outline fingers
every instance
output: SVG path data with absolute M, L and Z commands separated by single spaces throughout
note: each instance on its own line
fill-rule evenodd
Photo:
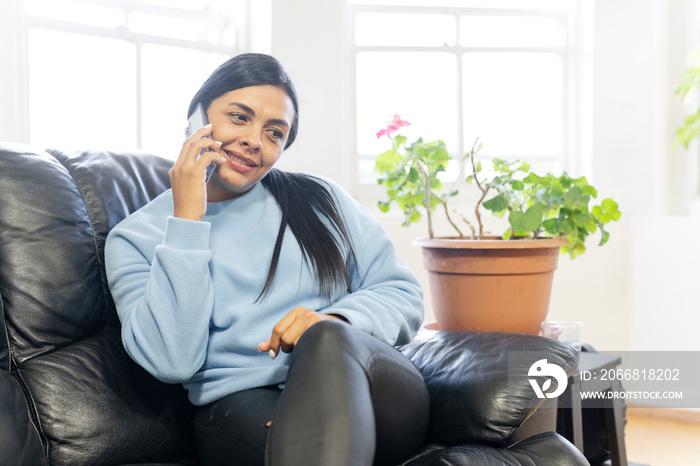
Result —
M 210 136 L 213 130 L 212 124 L 210 123 L 196 131 L 188 138 L 187 138 L 185 142 L 190 141 L 197 141 Z
M 301 307 L 297 307 L 291 311 L 277 323 L 273 329 L 271 337 L 261 343 L 258 347 L 258 351 L 263 352 L 269 352 L 271 357 L 274 359 L 280 350 L 286 353 L 292 352 L 298 341 L 305 331 L 313 325 L 323 320 L 333 319 L 337 319 L 337 317 L 319 313 L 309 309 Z
M 212 126 L 208 125 L 195 132 L 192 136 L 184 141 L 181 151 L 178 157 L 169 173 L 171 184 L 174 187 L 176 183 L 183 185 L 192 186 L 192 183 L 202 189 L 204 189 L 203 181 L 205 178 L 207 168 L 211 163 L 221 164 L 225 163 L 224 153 L 221 149 L 222 143 L 214 140 L 209 137 L 212 131 Z
M 273 329 L 271 337 L 259 345 L 258 350 L 263 352 L 268 351 L 272 357 L 273 353 L 276 357 L 280 350 L 287 352 L 291 351 L 289 343 L 290 339 L 294 338 L 294 333 L 298 331 L 294 328 L 295 321 L 303 319 L 304 312 L 299 310 L 305 308 L 295 308 L 278 322 Z
M 223 154 L 220 150 L 222 143 L 214 140 L 210 137 L 212 132 L 212 125 L 210 124 L 195 132 L 192 136 L 183 142 L 183 146 L 176 162 L 176 165 L 180 164 L 182 166 L 189 163 L 191 164 L 195 163 L 207 166 L 212 162 L 219 163 L 225 162 Z M 202 157 L 199 157 L 201 153 Z

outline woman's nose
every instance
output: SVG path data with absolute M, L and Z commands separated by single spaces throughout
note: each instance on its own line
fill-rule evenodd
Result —
M 252 151 L 257 151 L 262 149 L 262 144 L 261 139 L 259 136 L 260 133 L 252 129 L 241 136 L 241 145 L 245 148 Z

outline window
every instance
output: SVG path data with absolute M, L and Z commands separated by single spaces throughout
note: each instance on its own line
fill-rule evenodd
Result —
M 352 61 L 355 76 L 358 171 L 360 183 L 375 183 L 374 158 L 388 147 L 387 140 L 377 140 L 375 135 L 396 112 L 413 124 L 404 130 L 410 141 L 420 136 L 427 140 L 442 138 L 454 156 L 467 153 L 477 136 L 484 146 L 480 156 L 527 159 L 536 170 L 559 171 L 566 168 L 572 155 L 571 145 L 573 86 L 570 55 L 576 0 L 348 0 L 353 32 Z M 452 173 L 456 174 L 459 167 L 453 167 Z
M 28 142 L 39 147 L 106 147 L 114 149 L 141 149 L 171 158 L 178 156 L 183 138 L 189 101 L 209 73 L 227 58 L 250 48 L 251 0 L 146 0 L 125 2 L 114 0 L 23 0 L 22 16 L 26 25 L 24 70 L 27 80 Z

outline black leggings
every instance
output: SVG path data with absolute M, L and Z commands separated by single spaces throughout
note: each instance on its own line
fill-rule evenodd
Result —
M 199 409 L 194 420 L 195 437 L 203 465 L 334 465 L 386 465 L 400 463 L 423 441 L 429 418 L 429 397 L 423 378 L 412 362 L 396 349 L 345 323 L 324 320 L 305 331 L 292 354 L 290 370 L 285 389 L 266 387 L 238 392 Z

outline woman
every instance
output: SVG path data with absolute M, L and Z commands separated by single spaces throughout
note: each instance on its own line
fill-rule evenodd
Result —
M 170 173 L 172 188 L 116 226 L 108 237 L 105 255 L 108 279 L 122 324 L 122 341 L 130 357 L 160 380 L 185 385 L 191 402 L 199 407 L 193 423 L 196 443 L 204 464 L 340 465 L 396 464 L 420 444 L 427 428 L 429 405 L 427 391 L 419 371 L 393 346 L 411 341 L 424 318 L 420 285 L 398 258 L 386 233 L 371 216 L 334 183 L 311 176 L 281 172 L 272 168 L 284 150 L 295 140 L 298 124 L 298 107 L 295 89 L 277 60 L 264 54 L 243 54 L 228 61 L 215 70 L 191 101 L 189 115 L 201 103 L 210 124 L 188 137 Z M 207 184 L 204 173 L 211 162 L 218 166 Z

